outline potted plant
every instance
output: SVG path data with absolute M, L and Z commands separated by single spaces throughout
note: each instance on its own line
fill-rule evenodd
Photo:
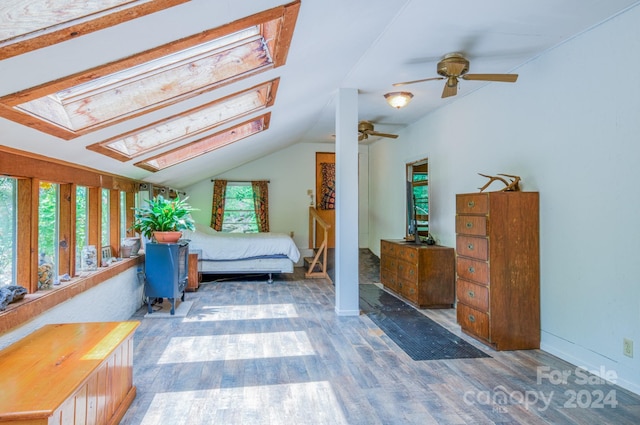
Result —
M 195 224 L 190 213 L 195 210 L 186 202 L 188 198 L 181 199 L 178 197 L 174 199 L 166 199 L 161 194 L 154 198 L 144 200 L 145 204 L 141 207 L 135 208 L 134 223 L 131 228 L 148 239 L 154 240 L 157 242 L 174 243 L 178 241 L 182 235 L 182 229 L 195 230 Z

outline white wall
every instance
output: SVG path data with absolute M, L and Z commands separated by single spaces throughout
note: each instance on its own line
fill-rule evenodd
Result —
M 631 71 L 640 68 L 640 8 L 635 8 L 554 49 L 516 70 L 520 77 L 516 84 L 491 84 L 465 96 L 478 83 L 462 82 L 459 96 L 454 103 L 437 111 L 401 133 L 398 141 L 376 143 L 370 147 L 370 167 L 377 172 L 370 177 L 370 248 L 379 255 L 379 239 L 404 235 L 403 172 L 406 161 L 421 157 L 429 157 L 431 199 L 431 229 L 443 245 L 454 246 L 455 193 L 476 192 L 488 180 L 476 174 L 508 173 L 521 176 L 523 190 L 540 192 L 542 349 L 590 370 L 604 368 L 617 372 L 619 384 L 640 394 L 640 281 L 638 253 L 640 200 L 638 186 L 640 179 L 640 79 Z M 622 338 L 632 338 L 636 346 L 635 358 L 622 356 Z
M 221 178 L 229 180 L 242 180 L 269 179 L 269 207 L 270 231 L 288 234 L 293 231 L 295 243 L 301 251 L 308 248 L 308 209 L 311 202 L 307 192 L 310 188 L 315 194 L 315 162 L 316 152 L 335 152 L 335 144 L 319 143 L 312 144 L 300 143 L 237 168 L 222 175 L 209 178 L 185 189 L 189 199 L 189 203 L 200 210 L 193 213 L 194 220 L 199 223 L 210 224 L 213 183 L 210 178 Z M 368 199 L 367 181 L 368 175 L 368 150 L 366 145 L 362 145 L 359 152 L 360 192 L 360 215 L 359 230 L 361 247 L 366 247 L 368 240 L 368 213 L 367 209 Z
M 129 268 L 122 273 L 78 295 L 39 315 L 31 321 L 0 336 L 0 349 L 5 347 L 15 342 L 47 324 L 111 321 L 123 321 L 130 320 L 132 315 L 143 305 L 143 284 L 137 278 L 138 269 L 143 269 L 143 263 L 135 267 Z

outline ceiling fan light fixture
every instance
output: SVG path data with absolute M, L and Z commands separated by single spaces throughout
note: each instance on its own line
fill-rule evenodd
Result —
M 410 102 L 413 97 L 412 93 L 404 91 L 399 92 L 394 92 L 386 93 L 384 96 L 388 104 L 394 108 L 399 109 L 405 106 Z

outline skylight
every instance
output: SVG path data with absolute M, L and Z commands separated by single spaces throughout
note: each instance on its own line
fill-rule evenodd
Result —
M 131 57 L 0 98 L 0 115 L 17 122 L 64 139 L 70 139 L 195 96 L 257 73 L 283 65 L 286 59 L 300 2 L 297 1 L 167 44 Z
M 279 80 L 276 79 L 238 93 L 185 112 L 117 137 L 86 147 L 90 149 L 121 161 L 127 161 L 157 148 L 183 140 L 210 130 L 220 125 L 270 106 L 274 103 Z
M 232 35 L 219 38 L 163 57 L 155 60 L 44 96 L 16 105 L 16 109 L 28 113 L 73 132 L 79 132 L 152 107 L 195 94 L 219 82 L 272 65 L 270 56 L 261 37 L 257 33 L 257 27 L 253 27 Z
M 270 112 L 256 118 L 242 123 L 230 128 L 186 145 L 137 163 L 134 165 L 149 171 L 155 172 L 207 153 L 268 129 L 270 118 Z
M 256 26 L 243 31 L 202 44 L 113 74 L 17 105 L 16 108 L 73 131 L 83 130 L 186 95 L 196 92 L 213 84 L 272 64 L 268 52 L 264 52 L 264 45 Z M 238 62 L 239 56 L 243 60 Z
M 132 19 L 190 1 L 191 0 L 57 0 L 53 2 L 49 0 L 13 0 L 0 2 L 0 60 L 58 43 L 67 40 Z

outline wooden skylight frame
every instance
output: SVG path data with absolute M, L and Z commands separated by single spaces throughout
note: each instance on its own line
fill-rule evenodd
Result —
M 18 92 L 0 98 L 0 116 L 60 138 L 68 140 L 201 94 L 239 80 L 283 65 L 286 61 L 300 5 L 300 0 L 276 7 L 213 29 L 169 43 L 133 56 Z M 140 89 L 146 83 L 155 84 L 158 89 Z M 228 57 L 230 50 L 234 55 L 233 59 Z M 220 44 L 221 38 L 229 42 Z
M 269 107 L 274 104 L 280 79 L 277 78 L 233 94 L 173 116 L 132 131 L 86 147 L 88 149 L 124 162 L 145 154 L 149 152 L 206 132 L 219 126 Z
M 62 42 L 102 29 L 190 1 L 191 0 L 56 0 L 54 8 L 49 0 L 13 0 L 9 2 L 0 2 L 1 29 L 0 34 L 0 60 L 5 59 Z
M 198 140 L 139 162 L 133 165 L 152 172 L 156 172 L 202 155 L 264 131 L 269 128 L 271 113 L 267 113 L 243 122 L 234 126 Z

